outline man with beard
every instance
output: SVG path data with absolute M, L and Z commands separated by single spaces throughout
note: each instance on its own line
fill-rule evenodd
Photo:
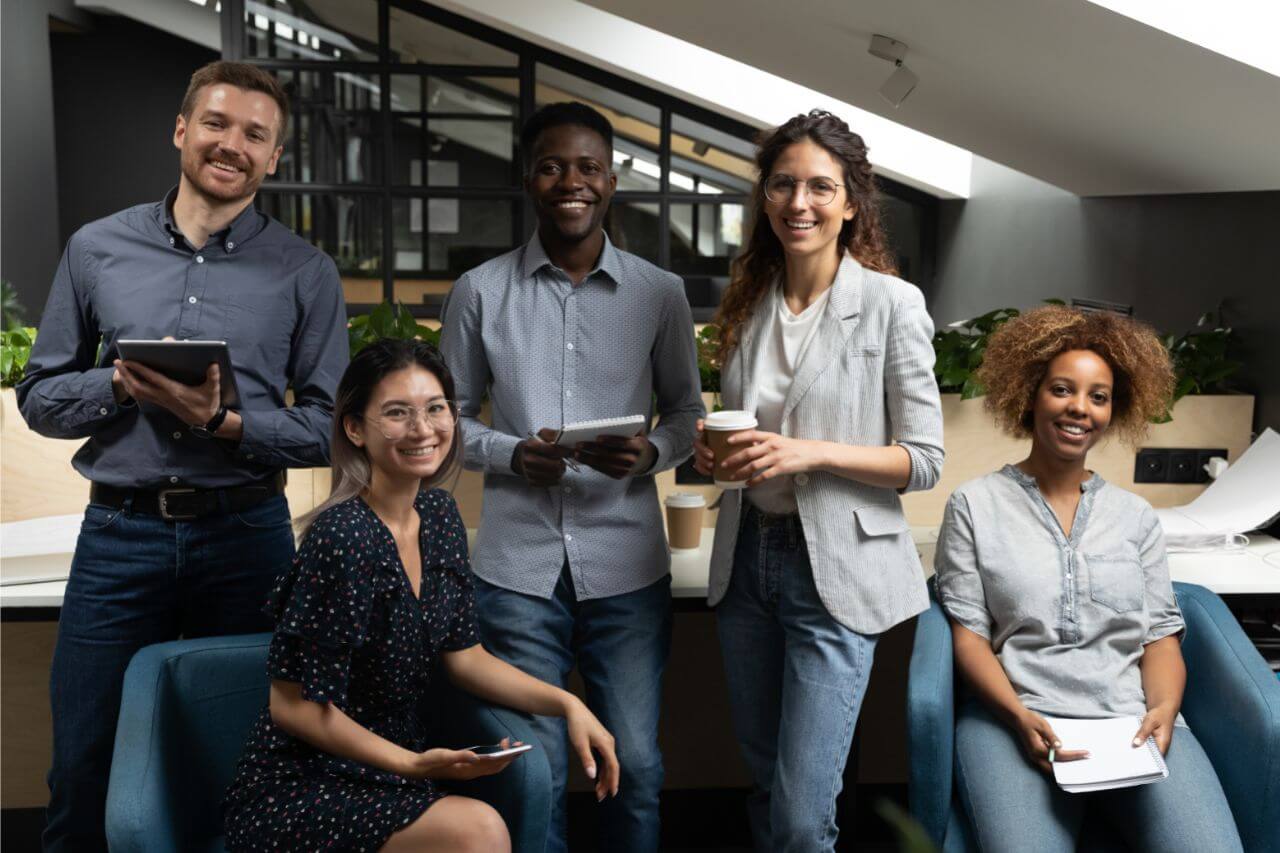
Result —
M 294 543 L 282 482 L 285 468 L 327 465 L 333 396 L 347 361 L 344 300 L 333 260 L 254 208 L 253 199 L 265 175 L 274 173 L 288 121 L 287 97 L 271 74 L 250 65 L 216 61 L 194 73 L 176 121 L 174 144 L 181 152 L 180 183 L 160 202 L 134 207 L 84 226 L 71 237 L 58 268 L 18 398 L 23 416 L 34 430 L 49 437 L 86 440 L 72 463 L 92 484 L 62 608 L 50 687 L 54 741 L 44 850 L 105 851 L 104 808 L 123 674 L 132 654 L 145 645 L 171 639 L 269 630 L 270 624 L 261 610 L 276 574 L 293 557 Z M 209 366 L 204 384 L 188 387 L 138 363 L 118 361 L 117 340 L 166 338 L 227 341 L 241 398 L 238 410 L 222 407 L 218 367 Z M 291 385 L 295 404 L 285 407 L 285 389 Z
M 564 686 L 575 663 L 584 680 L 588 705 L 614 735 L 621 774 L 618 796 L 604 803 L 599 849 L 613 851 L 657 850 L 662 761 L 657 742 L 661 679 L 667 656 L 671 630 L 670 564 L 653 474 L 678 464 L 691 453 L 696 421 L 703 415 L 691 312 L 679 278 L 613 246 L 602 227 L 617 180 L 612 168 L 612 127 L 600 113 L 578 102 L 546 106 L 531 117 L 521 133 L 526 192 L 537 216 L 538 230 L 526 245 L 470 271 L 456 281 L 446 306 L 441 347 L 455 379 L 468 468 L 485 471 L 483 515 L 473 558 L 482 640 L 492 653 L 545 681 Z M 566 849 L 564 795 L 568 761 L 563 720 L 538 717 L 534 728 L 551 764 L 554 786 L 548 853 Z M 574 422 L 649 413 L 655 400 L 659 425 L 631 438 L 600 438 L 569 451 L 553 445 L 550 429 Z M 493 405 L 491 426 L 477 419 L 486 392 Z

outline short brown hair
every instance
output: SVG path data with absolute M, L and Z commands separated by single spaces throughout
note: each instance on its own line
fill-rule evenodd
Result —
M 288 97 L 280 83 L 272 74 L 261 68 L 247 63 L 227 61 L 214 61 L 198 69 L 192 76 L 182 102 L 180 113 L 186 120 L 190 120 L 200 90 L 207 86 L 225 84 L 246 90 L 259 92 L 269 95 L 276 103 L 280 112 L 280 124 L 276 138 L 277 145 L 285 138 L 290 113 Z
M 1088 350 L 1102 358 L 1113 372 L 1112 411 L 1111 429 L 1116 429 L 1124 442 L 1135 447 L 1146 433 L 1149 422 L 1165 414 L 1174 389 L 1174 375 L 1168 351 L 1151 328 L 1139 322 L 1110 313 L 1088 313 L 1061 306 L 1046 306 L 1012 319 L 993 333 L 976 376 L 986 388 L 985 404 L 1001 428 L 1018 438 L 1031 436 L 1030 414 L 1038 391 L 1052 360 L 1065 351 Z

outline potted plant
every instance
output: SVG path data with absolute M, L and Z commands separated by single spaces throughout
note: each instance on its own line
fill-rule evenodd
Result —
M 360 315 L 350 318 L 348 328 L 350 354 L 353 358 L 364 347 L 382 338 L 411 339 L 421 339 L 439 347 L 440 331 L 418 322 L 403 304 L 392 305 L 389 300 L 385 300 L 368 314 Z

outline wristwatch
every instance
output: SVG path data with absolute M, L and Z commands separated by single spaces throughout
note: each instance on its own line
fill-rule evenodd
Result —
M 229 411 L 226 406 L 221 406 L 211 419 L 204 425 L 193 425 L 189 427 L 191 432 L 203 438 L 212 438 L 224 421 Z

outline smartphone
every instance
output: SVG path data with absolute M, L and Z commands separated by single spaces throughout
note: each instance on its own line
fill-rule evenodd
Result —
M 480 756 L 490 758 L 499 758 L 526 752 L 533 748 L 533 744 L 522 744 L 517 746 L 505 747 L 501 744 L 493 744 L 470 747 L 468 749 Z

